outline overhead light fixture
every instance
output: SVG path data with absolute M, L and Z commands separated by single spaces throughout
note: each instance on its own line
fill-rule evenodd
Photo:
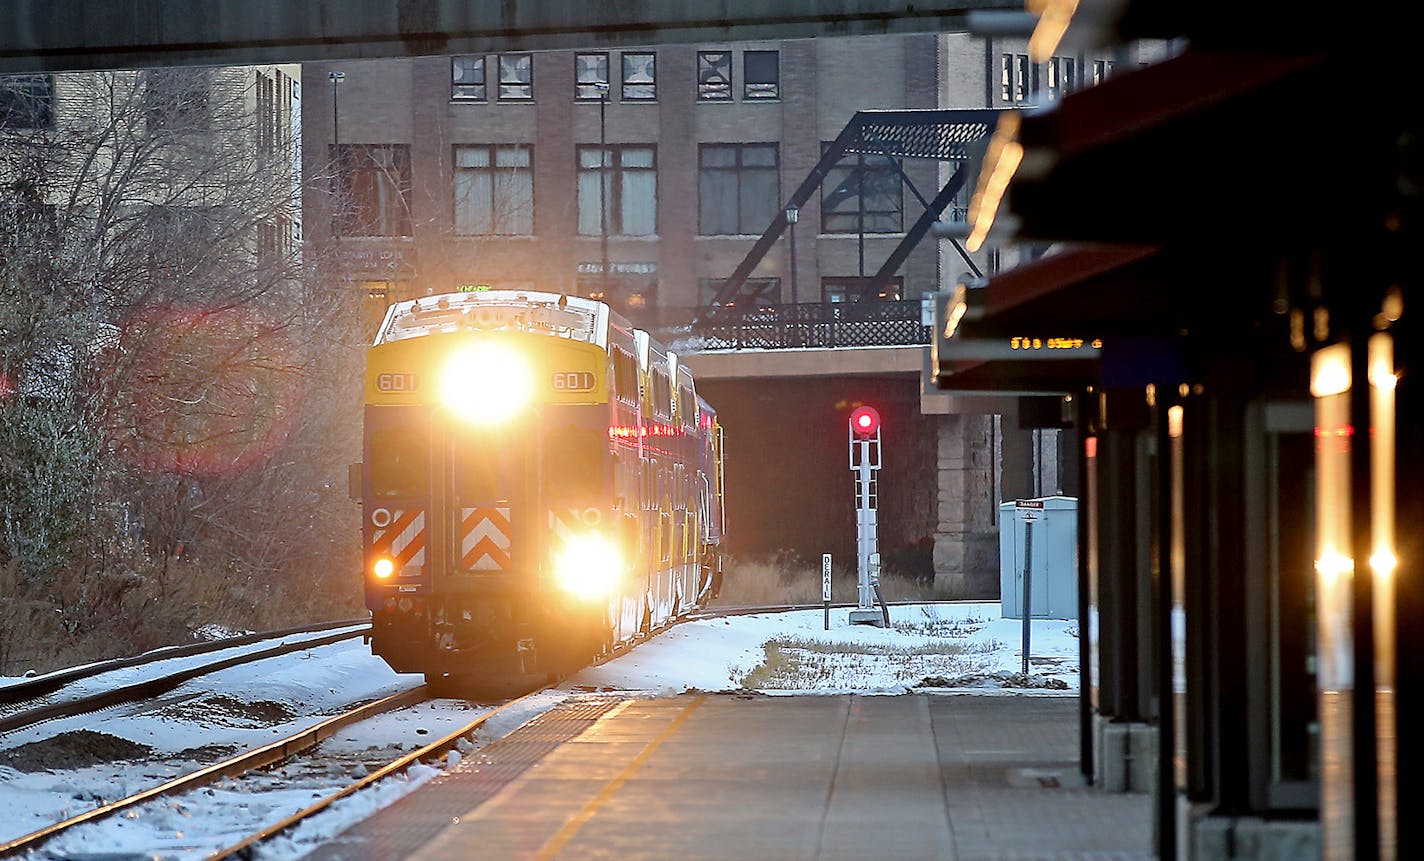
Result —
M 967 216 L 971 229 L 966 245 L 967 251 L 974 252 L 982 247 L 994 222 L 1004 194 L 1024 155 L 1024 148 L 1017 138 L 1021 124 L 1021 114 L 1017 111 L 1007 111 L 1000 117 L 990 141 Z
M 1052 57 L 1058 48 L 1079 6 L 1079 0 L 1026 0 L 1025 6 L 1028 12 L 1036 16 L 1038 21 L 1030 38 L 1028 49 L 1031 61 L 1035 63 L 1045 62 Z

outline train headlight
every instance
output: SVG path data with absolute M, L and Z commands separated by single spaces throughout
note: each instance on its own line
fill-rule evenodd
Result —
M 373 564 L 373 573 L 379 579 L 387 579 L 391 577 L 395 570 L 394 562 L 388 558 L 380 558 Z
M 580 597 L 593 599 L 607 597 L 616 591 L 623 572 L 624 562 L 623 555 L 616 543 L 600 535 L 582 535 L 569 538 L 554 558 L 554 572 L 560 587 L 565 591 Z
M 458 350 L 450 356 L 440 374 L 438 388 L 440 399 L 450 411 L 473 424 L 490 425 L 504 422 L 524 408 L 533 396 L 533 379 L 529 364 L 521 354 L 506 345 L 495 343 L 480 343 Z

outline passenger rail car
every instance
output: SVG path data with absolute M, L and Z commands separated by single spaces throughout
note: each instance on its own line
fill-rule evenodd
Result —
M 427 297 L 390 306 L 367 357 L 362 465 L 360 470 L 366 603 L 373 616 L 371 649 L 397 671 L 483 679 L 557 674 L 707 601 L 720 586 L 723 525 L 722 438 L 715 411 L 697 394 L 692 373 L 674 354 L 600 302 L 552 293 L 489 291 Z

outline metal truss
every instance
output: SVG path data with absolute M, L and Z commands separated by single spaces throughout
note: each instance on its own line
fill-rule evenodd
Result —
M 887 285 L 904 260 L 967 181 L 975 146 L 989 139 L 1000 111 L 931 109 L 927 110 L 873 110 L 856 112 L 799 187 L 793 193 L 707 307 L 698 310 L 694 326 L 720 308 L 745 297 L 744 288 L 748 278 L 788 226 L 787 210 L 803 208 L 844 154 L 886 156 L 925 209 L 873 277 L 865 293 L 877 293 Z M 927 200 L 905 174 L 901 162 L 907 158 L 958 161 L 958 168 L 933 200 Z M 977 269 L 956 241 L 955 247 L 977 276 Z

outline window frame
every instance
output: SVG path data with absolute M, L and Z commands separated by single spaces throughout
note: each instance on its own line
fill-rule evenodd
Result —
M 696 101 L 712 103 L 730 103 L 734 101 L 734 53 L 732 49 L 720 49 L 716 50 L 698 50 L 697 55 L 697 85 Z M 714 55 L 723 55 L 726 59 L 725 82 L 710 82 L 704 79 L 703 59 Z M 716 85 L 716 90 L 709 90 L 708 85 Z
M 488 56 L 481 54 L 468 54 L 464 55 L 455 55 L 450 58 L 451 87 L 450 102 L 481 104 L 488 103 Z M 457 63 L 462 60 L 473 60 L 470 70 L 478 69 L 480 82 L 461 82 L 457 76 Z M 474 88 L 479 87 L 479 95 L 465 95 L 460 88 Z
M 820 219 L 820 233 L 828 235 L 858 235 L 862 233 L 877 235 L 892 235 L 904 233 L 904 182 L 895 166 L 888 163 L 884 165 L 868 164 L 867 158 L 889 160 L 888 156 L 869 156 L 859 153 L 847 153 L 827 171 L 827 181 L 821 184 Z M 831 186 L 830 177 L 835 171 L 850 171 L 852 175 L 858 171 L 862 176 L 855 195 L 863 200 L 853 213 L 827 208 L 827 188 Z M 893 177 L 898 191 L 898 205 L 896 209 L 873 209 L 865 206 L 865 172 Z M 896 229 L 866 229 L 866 222 L 872 216 L 882 216 L 893 212 L 898 216 Z M 849 229 L 831 229 L 836 222 L 849 217 L 856 218 L 856 226 Z M 855 158 L 855 164 L 847 165 L 846 160 Z M 831 144 L 823 143 L 823 151 Z
M 575 100 L 581 102 L 597 103 L 603 99 L 604 93 L 608 93 L 611 100 L 611 53 L 606 51 L 601 52 L 591 51 L 580 51 L 575 54 Z M 602 81 L 585 82 L 580 79 L 581 71 L 581 59 L 591 57 L 602 58 Z M 593 95 L 587 95 L 582 92 L 584 87 L 592 87 L 594 91 Z M 602 92 L 598 91 L 597 86 L 601 82 L 605 88 Z
M 698 144 L 698 236 L 732 236 L 761 235 L 766 225 L 746 229 L 753 216 L 744 211 L 742 205 L 742 185 L 745 171 L 770 172 L 775 178 L 774 199 L 771 211 L 772 219 L 781 203 L 781 167 L 779 142 L 703 142 Z M 724 175 L 730 174 L 737 191 L 736 232 L 729 233 L 724 231 L 710 229 L 706 223 L 702 187 L 703 176 L 706 171 Z M 774 157 L 774 163 L 769 167 L 758 165 L 749 166 L 745 164 L 744 156 L 748 148 L 770 149 Z M 735 160 L 731 166 L 704 165 L 705 153 L 715 149 L 735 151 Z
M 896 295 L 888 296 L 862 297 L 860 287 L 866 286 L 873 280 L 873 276 L 823 276 L 820 280 L 821 298 L 822 304 L 854 304 L 862 302 L 891 302 L 902 301 L 904 297 L 904 277 L 896 275 L 890 278 L 887 286 Z M 837 291 L 842 298 L 837 299 L 827 298 Z
M 413 237 L 413 220 L 411 210 L 413 190 L 410 144 L 398 143 L 377 144 L 330 144 L 331 160 L 337 166 L 331 178 L 334 203 L 339 205 L 343 192 L 350 194 L 354 184 L 347 178 L 356 176 L 347 172 L 348 160 L 358 152 L 369 158 L 375 151 L 390 152 L 395 160 L 404 163 L 393 165 L 401 174 L 394 179 L 397 193 L 401 205 L 401 212 L 396 219 L 395 232 L 357 232 L 347 229 L 354 224 L 363 231 L 371 225 L 355 224 L 354 213 L 342 215 L 334 204 L 331 216 L 332 236 L 357 238 L 378 237 Z M 377 165 L 371 171 L 383 170 L 391 166 Z
M 626 236 L 658 236 L 658 146 L 652 143 L 619 143 L 595 144 L 579 144 L 575 146 L 576 176 L 580 177 L 600 169 L 583 167 L 583 153 L 591 151 L 604 151 L 602 170 L 607 172 L 606 188 L 608 197 L 601 214 L 602 230 L 589 233 L 583 232 L 581 224 L 577 229 L 579 236 Z M 650 172 L 653 177 L 652 208 L 652 232 L 632 234 L 624 232 L 622 175 L 625 171 Z M 624 167 L 623 162 L 625 152 L 633 150 L 647 150 L 651 155 L 651 165 Z M 576 212 L 582 212 L 581 184 L 576 181 Z
M 657 51 L 625 51 L 620 54 L 620 75 L 621 79 L 620 98 L 622 102 L 647 103 L 657 101 Z M 627 64 L 630 57 L 641 57 L 646 56 L 651 58 L 650 71 L 651 82 L 630 82 L 630 72 Z M 645 96 L 629 95 L 630 87 L 644 87 L 651 87 L 651 95 Z
M 742 68 L 743 72 L 742 99 L 748 102 L 780 101 L 780 80 L 779 49 L 747 49 L 742 52 Z M 770 56 L 773 61 L 775 72 L 770 81 L 754 81 L 748 63 L 754 57 Z M 753 91 L 753 87 L 765 87 L 770 86 L 770 92 Z
M 0 129 L 15 130 L 48 130 L 55 128 L 55 93 L 54 76 L 50 74 L 17 74 L 0 76 Z
M 535 87 L 534 52 L 511 52 L 497 54 L 497 101 L 501 103 L 527 104 L 535 101 Z M 528 61 L 528 81 L 505 81 L 506 59 L 513 63 L 526 57 Z M 505 95 L 505 89 L 507 87 L 527 87 L 527 95 Z
M 536 217 L 534 187 L 536 176 L 534 168 L 534 144 L 514 143 L 485 144 L 464 143 L 452 145 L 452 230 L 457 237 L 506 237 L 535 235 Z M 479 172 L 488 173 L 490 180 L 490 190 L 489 209 L 491 230 L 487 232 L 467 232 L 460 229 L 458 179 L 462 172 Z M 516 175 L 519 171 L 527 172 L 529 184 L 529 227 L 527 231 L 501 230 L 500 210 L 508 211 L 508 207 L 500 207 L 498 177 L 502 170 Z M 484 149 L 488 154 L 487 164 L 479 167 L 467 167 L 459 165 L 459 151 L 464 149 Z M 502 166 L 498 163 L 500 150 L 528 152 L 528 164 L 515 166 Z

